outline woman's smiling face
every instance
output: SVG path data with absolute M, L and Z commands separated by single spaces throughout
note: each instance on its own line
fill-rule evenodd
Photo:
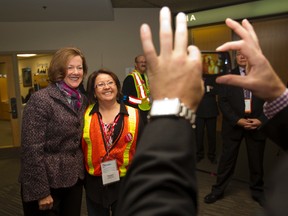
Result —
M 99 103 L 101 103 L 101 101 L 110 101 L 117 100 L 117 93 L 118 93 L 116 84 L 112 77 L 110 75 L 106 74 L 100 74 L 96 77 L 94 85 L 95 89 L 95 96 L 96 96 Z
M 66 70 L 66 75 L 64 79 L 64 82 L 70 87 L 76 89 L 74 88 L 78 88 L 83 79 L 83 71 L 82 58 L 79 56 L 73 56 L 68 63 Z

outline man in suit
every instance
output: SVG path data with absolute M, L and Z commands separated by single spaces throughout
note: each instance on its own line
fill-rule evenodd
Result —
M 195 149 L 191 143 L 195 137 L 191 130 L 190 122 L 181 116 L 159 115 L 159 118 L 154 118 L 147 124 L 132 164 L 124 180 L 120 193 L 121 198 L 118 203 L 116 215 L 137 216 L 171 215 L 192 216 L 197 215 L 197 188 L 195 174 Z M 172 98 L 178 97 L 189 109 L 196 109 L 203 94 L 201 59 L 199 50 L 194 46 L 189 46 L 187 51 L 187 29 L 186 16 L 182 13 L 176 16 L 175 45 L 172 41 L 171 15 L 169 9 L 165 7 L 160 11 L 160 55 L 157 56 L 152 40 L 151 31 L 147 24 L 141 25 L 141 38 L 144 52 L 147 58 L 149 69 L 148 73 L 150 80 L 153 98 L 160 99 L 167 97 Z M 243 20 L 242 25 L 231 19 L 227 19 L 226 24 L 240 36 L 241 40 L 226 43 L 216 49 L 219 51 L 226 51 L 230 49 L 240 50 L 248 59 L 250 66 L 248 76 L 228 75 L 216 78 L 218 83 L 232 84 L 236 86 L 240 86 L 253 91 L 255 95 L 267 101 L 279 103 L 278 99 L 282 100 L 283 94 L 286 98 L 285 103 L 281 103 L 283 111 L 277 110 L 280 114 L 280 119 L 275 117 L 279 122 L 275 124 L 282 128 L 281 132 L 287 132 L 280 137 L 288 141 L 288 125 L 286 120 L 288 115 L 288 92 L 283 84 L 263 54 L 252 26 L 247 20 Z M 155 110 L 160 112 L 164 108 L 160 106 Z M 280 204 L 287 203 L 286 199 L 282 199 Z M 283 216 L 288 214 L 270 214 Z M 283 198 L 287 195 L 282 193 Z M 189 76 L 191 81 L 187 82 Z M 281 118 L 283 113 L 285 119 Z
M 219 113 L 218 108 L 216 97 L 217 90 L 216 88 L 215 77 L 206 76 L 203 77 L 204 83 L 204 95 L 198 107 L 196 114 L 196 139 L 197 149 L 196 153 L 197 157 L 197 162 L 200 162 L 204 157 L 205 152 L 204 151 L 204 140 L 205 128 L 208 130 L 206 130 L 208 145 L 208 153 L 207 151 L 208 158 L 212 164 L 217 164 L 216 153 L 216 135 L 217 117 Z
M 242 88 L 231 86 L 222 86 L 219 96 L 219 106 L 223 115 L 222 128 L 222 137 L 223 141 L 222 152 L 218 166 L 216 184 L 212 186 L 212 191 L 204 199 L 205 203 L 213 203 L 223 197 L 224 192 L 232 178 L 236 164 L 240 145 L 243 139 L 245 139 L 250 172 L 250 187 L 252 198 L 261 205 L 264 205 L 263 178 L 263 160 L 266 136 L 261 132 L 258 129 L 266 120 L 263 110 L 264 101 L 254 96 L 251 91 Z M 245 70 L 247 62 L 247 58 L 237 50 L 236 55 L 237 68 L 233 69 L 231 73 L 237 75 L 245 76 Z

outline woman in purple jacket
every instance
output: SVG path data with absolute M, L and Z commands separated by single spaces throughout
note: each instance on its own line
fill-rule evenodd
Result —
M 84 177 L 83 154 L 81 148 L 81 141 L 83 122 L 83 117 L 87 104 L 87 100 L 85 96 L 81 94 L 78 88 L 88 70 L 85 58 L 79 49 L 72 47 L 68 47 L 60 49 L 56 52 L 51 61 L 48 72 L 50 84 L 49 86 L 36 92 L 32 95 L 24 109 L 22 126 L 21 155 L 21 168 L 20 172 L 21 194 L 23 205 L 24 215 L 44 215 L 79 216 L 81 211 L 82 191 L 82 182 Z

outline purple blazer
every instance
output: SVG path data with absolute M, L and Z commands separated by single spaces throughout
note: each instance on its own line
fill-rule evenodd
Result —
M 46 88 L 34 93 L 29 100 L 24 109 L 23 116 L 21 140 L 21 165 L 19 181 L 21 183 L 23 198 L 25 202 L 36 200 L 46 197 L 50 194 L 50 188 L 56 188 L 71 187 L 80 179 L 84 179 L 84 173 L 83 156 L 81 146 L 81 141 L 83 125 L 83 117 L 87 104 L 87 98 L 82 94 L 82 105 L 78 112 L 74 111 L 64 96 L 55 84 L 51 84 Z

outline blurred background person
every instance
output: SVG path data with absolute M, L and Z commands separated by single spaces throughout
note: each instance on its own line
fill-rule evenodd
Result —
M 211 193 L 204 197 L 205 203 L 213 203 L 222 198 L 225 190 L 232 179 L 236 164 L 240 145 L 243 139 L 245 139 L 250 173 L 250 189 L 252 198 L 262 206 L 265 204 L 263 174 L 263 162 L 266 137 L 258 128 L 267 120 L 263 112 L 263 108 L 264 100 L 258 98 L 253 95 L 252 92 L 245 89 L 233 86 L 222 86 L 219 95 L 219 106 L 223 116 L 221 133 L 223 142 L 221 155 L 218 166 L 216 183 L 212 187 Z M 236 57 L 237 67 L 232 70 L 231 74 L 246 76 L 245 72 L 247 64 L 247 58 L 237 50 Z
M 31 96 L 35 91 L 33 87 L 31 87 L 30 89 L 29 87 L 28 93 L 24 99 L 24 103 L 27 103 Z
M 81 145 L 81 140 L 83 125 L 83 117 L 87 104 L 87 98 L 79 92 L 78 87 L 87 73 L 87 66 L 85 58 L 83 54 L 79 49 L 72 47 L 67 47 L 59 50 L 54 54 L 49 67 L 48 74 L 50 82 L 49 86 L 32 94 L 27 104 L 24 109 L 22 126 L 21 151 L 21 168 L 20 172 L 21 194 L 25 216 L 46 215 L 69 216 L 80 216 L 84 175 L 83 156 Z
M 138 109 L 126 105 L 122 102 L 121 86 L 118 77 L 112 72 L 105 70 L 100 70 L 92 73 L 89 77 L 87 87 L 88 98 L 90 104 L 85 114 L 84 121 L 84 129 L 82 142 L 82 146 L 84 154 L 86 171 L 86 179 L 85 183 L 87 207 L 89 216 L 109 216 L 111 211 L 114 216 L 115 210 L 118 198 L 118 192 L 120 188 L 120 184 L 124 177 L 132 161 L 136 149 L 136 145 L 141 133 L 143 126 Z
M 204 84 L 204 95 L 198 107 L 196 114 L 196 143 L 197 147 L 196 156 L 197 162 L 199 162 L 203 159 L 205 154 L 204 145 L 204 138 L 206 134 L 208 147 L 207 154 L 209 161 L 213 164 L 217 164 L 216 153 L 216 137 L 217 121 L 217 117 L 219 113 L 217 100 L 216 97 L 217 91 L 217 87 L 215 81 L 215 77 L 207 76 L 203 76 Z M 206 133 L 205 132 L 206 128 Z
M 131 106 L 140 110 L 141 117 L 145 125 L 147 122 L 147 117 L 149 110 L 150 112 L 151 105 L 150 90 L 148 78 L 146 72 L 147 69 L 146 64 L 146 59 L 144 55 L 138 55 L 135 59 L 135 69 L 124 79 L 122 90 L 124 97 L 123 99 L 125 104 Z

